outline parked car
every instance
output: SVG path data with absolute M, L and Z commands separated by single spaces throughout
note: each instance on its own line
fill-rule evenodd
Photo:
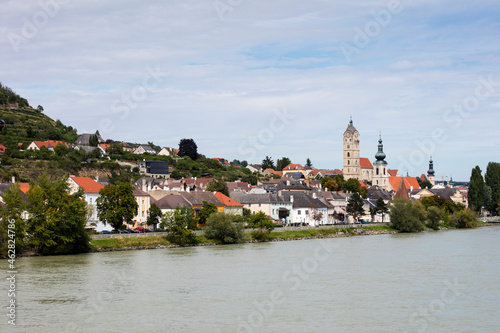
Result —
M 144 228 L 143 231 L 143 232 L 147 233 L 152 232 L 154 231 L 152 229 L 148 229 Z
M 140 231 L 132 229 L 129 229 L 129 232 L 132 233 L 140 233 Z
M 112 232 L 113 231 L 106 230 L 102 230 L 101 233 L 104 234 L 111 234 Z
M 128 229 L 123 229 L 125 230 L 119 230 L 119 233 L 130 233 L 132 232 Z

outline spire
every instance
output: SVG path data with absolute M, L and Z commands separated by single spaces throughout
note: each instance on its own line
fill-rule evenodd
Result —
M 432 155 L 430 158 L 429 164 L 429 168 L 428 172 L 427 172 L 429 176 L 432 176 L 436 173 L 435 172 L 433 169 L 433 164 Z
M 378 143 L 379 141 L 378 148 L 378 152 L 375 154 L 376 160 L 374 163 L 375 164 L 387 164 L 386 160 L 385 162 L 386 155 L 383 151 L 383 145 L 381 137 L 381 133 L 379 133 L 379 138 Z
M 353 126 L 352 116 L 351 114 L 350 119 L 349 125 Z
M 404 183 L 404 179 L 405 178 L 401 177 L 400 183 L 396 192 L 394 196 L 394 198 L 403 198 L 407 200 L 410 200 L 406 187 Z

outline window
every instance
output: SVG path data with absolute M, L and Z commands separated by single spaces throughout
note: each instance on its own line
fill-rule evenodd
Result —
M 297 214 L 300 215 L 301 215 L 301 210 L 298 210 Z
M 350 161 L 348 159 L 348 165 L 350 165 Z
M 384 170 L 384 176 L 386 173 L 386 169 L 384 167 L 383 172 Z
M 89 203 L 92 204 L 92 202 L 93 198 L 89 198 Z
M 145 201 L 146 200 L 142 199 L 142 205 L 145 205 Z
M 143 210 L 141 213 L 141 217 L 145 217 L 145 213 Z
M 350 157 L 350 153 L 348 151 L 347 156 L 348 157 Z
M 258 207 L 261 207 L 261 203 L 257 204 L 260 206 Z
M 377 167 L 376 171 L 376 175 L 379 175 L 379 169 Z

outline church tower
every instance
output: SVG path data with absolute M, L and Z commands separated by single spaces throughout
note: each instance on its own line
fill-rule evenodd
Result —
M 360 179 L 361 174 L 360 163 L 360 138 L 359 133 L 353 125 L 352 117 L 348 126 L 343 136 L 343 173 L 345 181 L 351 178 Z
M 378 150 L 375 156 L 376 159 L 373 164 L 374 166 L 374 171 L 372 181 L 372 185 L 376 185 L 383 189 L 389 190 L 389 175 L 387 167 L 387 162 L 385 161 L 386 155 L 383 151 L 383 142 L 381 138 L 381 134 L 380 133 L 378 143 Z
M 432 184 L 433 187 L 435 184 L 435 171 L 433 169 L 433 161 L 431 156 L 429 163 L 429 169 L 427 173 L 427 177 L 428 181 Z

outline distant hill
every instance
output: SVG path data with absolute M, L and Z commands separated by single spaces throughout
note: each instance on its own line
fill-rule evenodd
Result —
M 43 108 L 39 108 L 35 109 L 31 107 L 26 99 L 14 93 L 9 87 L 5 86 L 0 83 L 0 119 L 6 123 L 0 133 L 0 143 L 5 144 L 11 144 L 21 142 L 26 144 L 34 140 L 64 140 L 70 143 L 74 142 L 78 136 L 75 129 L 70 126 L 66 126 L 59 120 L 55 121 L 43 113 Z

